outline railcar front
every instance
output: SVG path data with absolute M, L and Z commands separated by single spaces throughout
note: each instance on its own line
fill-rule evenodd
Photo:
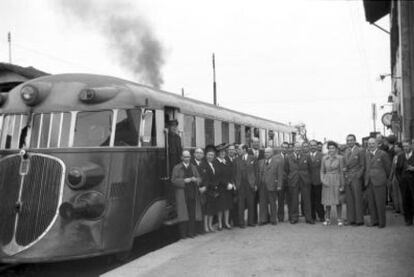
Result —
M 153 230 L 162 224 L 165 208 L 164 191 L 160 178 L 165 160 L 164 150 L 153 142 L 155 115 L 146 109 L 148 102 L 133 93 L 130 86 L 122 80 L 103 76 L 66 74 L 44 77 L 30 81 L 15 88 L 7 95 L 0 95 L 0 124 L 0 262 L 36 262 L 74 259 L 124 251 L 131 248 L 134 236 Z

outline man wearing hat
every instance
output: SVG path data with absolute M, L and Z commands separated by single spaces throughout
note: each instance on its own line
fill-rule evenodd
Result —
M 181 138 L 178 134 L 178 121 L 175 119 L 168 121 L 168 126 L 169 130 L 168 135 L 168 144 L 169 150 L 168 148 L 169 156 L 169 161 L 170 173 L 176 164 L 177 165 L 181 160 L 181 155 L 183 148 L 182 150 Z

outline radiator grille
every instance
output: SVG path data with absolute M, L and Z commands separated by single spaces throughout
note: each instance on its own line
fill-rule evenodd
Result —
M 2 245 L 9 243 L 13 237 L 14 228 L 16 217 L 16 203 L 18 199 L 19 195 L 19 191 L 20 183 L 21 178 L 19 174 L 20 156 L 15 156 L 13 157 L 4 159 L 0 163 L 0 223 L 0 240 Z
M 24 246 L 30 243 L 39 237 L 47 228 L 53 219 L 58 208 L 62 173 L 62 166 L 55 160 L 41 156 L 32 156 L 29 171 L 24 180 L 21 197 L 22 207 L 19 217 L 16 233 L 16 241 L 19 245 Z

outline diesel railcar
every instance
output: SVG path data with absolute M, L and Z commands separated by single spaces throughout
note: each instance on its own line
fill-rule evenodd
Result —
M 262 147 L 270 145 L 276 147 L 283 141 L 294 141 L 294 129 L 287 125 L 219 107 L 113 77 L 85 74 L 63 74 L 43 77 L 23 83 L 6 94 L 0 94 L 0 262 L 26 263 L 75 259 L 126 251 L 131 248 L 135 237 L 159 228 L 166 221 L 168 181 L 168 136 L 165 121 L 177 118 L 184 148 L 191 148 L 224 142 L 246 143 L 254 136 L 259 137 Z

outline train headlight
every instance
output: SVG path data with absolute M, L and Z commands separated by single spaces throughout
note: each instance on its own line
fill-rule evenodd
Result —
M 83 185 L 85 177 L 84 179 L 83 174 L 81 170 L 77 168 L 71 168 L 68 174 L 68 181 L 71 187 L 74 188 L 79 188 Z
M 88 104 L 92 104 L 101 103 L 109 100 L 116 96 L 119 92 L 119 89 L 115 87 L 100 87 L 96 88 L 86 88 L 80 91 L 78 96 L 80 101 L 81 101 Z
M 97 185 L 102 181 L 105 176 L 105 174 L 101 166 L 91 162 L 86 162 L 81 165 L 77 167 L 72 167 L 69 171 L 67 177 L 68 185 L 74 190 L 90 188 Z
M 105 210 L 105 198 L 103 194 L 99 192 L 95 191 L 89 191 L 76 196 L 73 202 L 63 202 L 59 208 L 59 213 L 63 219 L 85 219 L 92 220 L 99 219 L 103 214 Z
M 39 103 L 45 99 L 47 97 L 51 90 L 52 86 L 52 84 L 46 82 L 38 81 L 34 81 L 36 82 L 31 82 L 31 83 L 22 87 L 20 92 L 21 94 L 21 98 L 25 104 L 29 106 L 33 106 Z
M 21 90 L 21 97 L 24 102 L 28 105 L 32 105 L 36 104 L 37 101 L 36 101 L 39 96 L 39 92 L 38 89 L 33 86 L 29 85 L 25 85 Z

